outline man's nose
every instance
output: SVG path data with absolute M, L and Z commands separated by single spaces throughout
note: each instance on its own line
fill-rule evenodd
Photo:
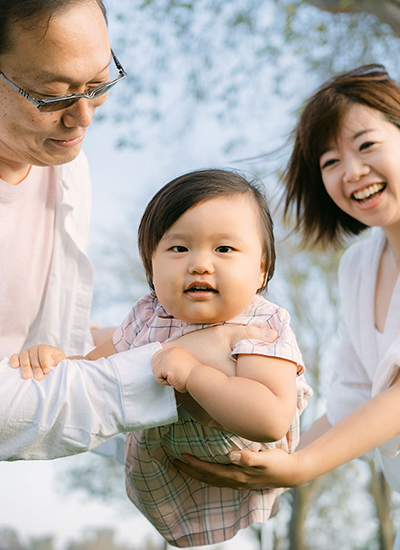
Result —
M 75 127 L 86 128 L 91 124 L 95 110 L 99 106 L 106 100 L 107 94 L 93 99 L 88 99 L 82 98 L 64 111 L 62 118 L 65 126 L 71 128 Z

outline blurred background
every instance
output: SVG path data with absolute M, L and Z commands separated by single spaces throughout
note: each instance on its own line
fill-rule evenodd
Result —
M 293 326 L 305 359 L 308 379 L 315 393 L 303 417 L 303 429 L 324 411 L 324 398 L 334 364 L 339 306 L 337 302 L 336 269 L 342 250 L 300 250 L 289 229 L 281 224 L 279 177 L 290 152 L 289 135 L 304 100 L 330 75 L 367 63 L 383 63 L 395 80 L 400 76 L 398 64 L 400 49 L 400 0 L 228 0 L 106 0 L 112 46 L 129 77 L 115 88 L 89 130 L 83 147 L 90 161 L 93 184 L 93 211 L 91 255 L 97 272 L 92 318 L 106 327 L 119 325 L 136 299 L 148 290 L 136 249 L 136 229 L 145 205 L 158 188 L 182 172 L 202 167 L 230 167 L 261 177 L 273 208 L 278 246 L 277 270 L 267 297 L 291 311 Z M 164 550 L 169 547 L 125 497 L 122 465 L 90 453 L 82 456 L 48 462 L 1 463 L 0 550 Z M 345 550 L 392 550 L 394 530 L 400 525 L 400 500 L 385 484 L 377 462 L 356 461 L 299 489 L 285 492 L 278 515 L 261 528 L 250 528 L 217 548 L 221 550 L 324 550 L 334 548 Z

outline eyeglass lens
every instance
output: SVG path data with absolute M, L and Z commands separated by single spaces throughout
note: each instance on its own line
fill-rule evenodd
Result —
M 72 98 L 68 99 L 63 99 L 55 101 L 42 103 L 39 107 L 40 112 L 53 112 L 61 110 L 68 108 L 77 102 L 81 98 Z M 108 92 L 116 83 L 116 81 L 112 81 L 107 85 L 100 87 L 98 91 L 94 90 L 92 91 L 95 92 L 89 99 L 93 99 L 98 97 Z

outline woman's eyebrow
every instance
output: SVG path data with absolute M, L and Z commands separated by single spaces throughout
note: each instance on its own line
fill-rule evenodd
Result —
M 355 133 L 352 137 L 352 139 L 353 141 L 364 134 L 373 131 L 377 130 L 373 128 L 368 128 L 370 129 L 366 129 L 360 130 L 361 131 Z
M 359 137 L 369 132 L 376 131 L 376 128 L 367 128 L 369 129 L 364 129 L 357 132 L 351 137 L 352 141 L 356 140 Z M 320 155 L 320 157 L 326 153 L 334 150 L 337 147 L 331 146 L 330 146 L 323 149 Z

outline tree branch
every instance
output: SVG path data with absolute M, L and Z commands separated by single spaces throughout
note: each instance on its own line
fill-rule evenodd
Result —
M 382 0 L 378 2 L 375 0 L 307 0 L 310 4 L 322 10 L 334 13 L 361 13 L 363 12 L 372 14 L 375 16 L 382 22 L 389 25 L 397 36 L 400 36 L 400 0 Z

